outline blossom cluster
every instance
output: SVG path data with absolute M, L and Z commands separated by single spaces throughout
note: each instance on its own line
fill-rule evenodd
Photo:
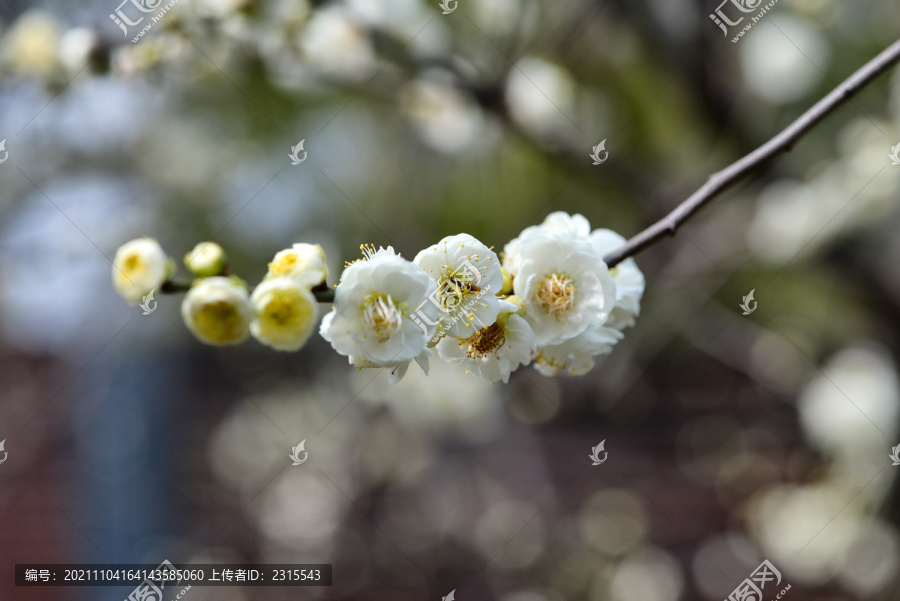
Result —
M 491 248 L 466 233 L 450 236 L 418 253 L 411 262 L 392 249 L 362 245 L 363 258 L 347 264 L 333 290 L 333 307 L 321 321 L 318 333 L 357 368 L 388 368 L 390 382 L 400 381 L 413 360 L 427 373 L 430 359 L 434 354 L 489 382 L 507 382 L 513 370 L 531 364 L 543 375 L 583 375 L 594 367 L 596 357 L 608 354 L 639 315 L 645 277 L 630 257 L 609 270 L 602 258 L 626 242 L 621 236 L 607 229 L 592 229 L 584 216 L 555 212 L 541 224 L 527 228 L 505 246 L 500 258 Z M 276 254 L 260 284 L 249 294 L 245 281 L 227 274 L 227 261 L 221 246 L 205 241 L 185 256 L 184 264 L 196 277 L 182 302 L 182 315 L 187 327 L 199 340 L 213 345 L 237 344 L 252 336 L 275 350 L 296 351 L 308 341 L 318 317 L 318 298 L 331 298 L 326 283 L 328 272 L 321 246 L 301 243 Z M 125 299 L 135 303 L 151 290 L 172 288 L 174 264 L 155 240 L 143 237 L 119 248 L 113 265 L 113 285 Z

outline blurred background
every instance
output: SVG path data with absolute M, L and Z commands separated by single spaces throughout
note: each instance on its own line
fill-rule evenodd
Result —
M 760 145 L 900 35 L 900 5 L 882 0 L 781 0 L 736 43 L 709 19 L 719 2 L 687 0 L 462 0 L 446 15 L 435 0 L 179 0 L 136 44 L 109 16 L 117 10 L 136 19 L 138 0 L 4 0 L 0 7 L 0 134 L 9 157 L 0 167 L 0 434 L 9 457 L 0 466 L 0 599 L 119 601 L 131 588 L 15 588 L 11 576 L 14 563 L 332 563 L 332 588 L 191 588 L 184 599 L 228 601 L 303 599 L 437 600 L 454 590 L 456 599 L 665 601 L 725 599 L 766 558 L 777 568 L 789 601 L 900 599 L 900 490 L 890 453 L 900 442 L 900 269 L 900 171 L 888 156 L 900 140 L 900 71 L 892 70 L 821 124 L 793 149 L 718 199 L 685 228 L 637 257 L 648 282 L 640 319 L 608 358 L 584 378 L 546 378 L 524 367 L 505 385 L 489 385 L 437 360 L 427 378 L 415 367 L 394 387 L 382 371 L 353 369 L 317 335 L 299 353 L 277 353 L 254 342 L 219 350 L 196 343 L 180 320 L 179 296 L 163 296 L 150 316 L 119 298 L 110 285 L 111 259 L 119 245 L 137 236 L 154 236 L 176 260 L 200 241 L 215 240 L 227 249 L 234 272 L 256 285 L 274 253 L 302 240 L 325 247 L 333 283 L 363 242 L 392 246 L 408 258 L 445 236 L 465 231 L 496 248 L 559 209 L 629 237 L 664 215 L 715 172 Z M 287 455 L 303 439 L 310 459 L 295 468 Z M 753 288 L 759 309 L 745 317 L 737 304 Z M 610 160 L 594 167 L 588 154 L 604 139 Z M 286 155 L 302 139 L 309 158 L 295 167 Z M 608 461 L 592 467 L 590 448 L 605 440 Z

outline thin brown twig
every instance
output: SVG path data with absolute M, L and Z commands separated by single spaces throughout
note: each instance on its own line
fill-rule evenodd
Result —
M 620 248 L 607 255 L 603 260 L 611 267 L 651 246 L 666 236 L 674 236 L 678 228 L 718 195 L 779 154 L 790 151 L 796 142 L 821 121 L 852 98 L 867 85 L 900 60 L 900 39 L 859 69 L 782 131 L 757 149 L 720 171 L 710 176 L 705 184 L 663 218 L 631 238 Z
M 160 292 L 167 294 L 174 294 L 188 291 L 192 287 L 193 281 L 178 281 L 168 280 L 160 286 Z M 333 303 L 335 298 L 335 290 L 325 285 L 320 285 L 311 291 L 318 302 L 323 303 Z

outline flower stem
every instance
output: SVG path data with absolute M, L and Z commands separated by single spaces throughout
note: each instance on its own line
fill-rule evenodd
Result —
M 322 289 L 316 289 L 312 290 L 312 292 L 318 302 L 323 303 L 333 303 L 335 298 L 335 292 L 333 288 L 326 288 Z
M 172 294 L 189 291 L 193 282 L 187 281 L 176 281 L 168 280 L 161 285 L 159 289 L 161 293 Z M 333 303 L 335 296 L 334 289 L 322 286 L 312 290 L 312 292 L 317 301 L 321 303 Z
M 167 281 L 163 283 L 159 290 L 163 293 L 174 293 L 185 292 L 189 290 L 193 282 L 188 282 L 167 280 Z

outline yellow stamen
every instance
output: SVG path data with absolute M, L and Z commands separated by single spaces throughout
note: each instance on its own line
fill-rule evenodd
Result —
M 489 355 L 506 343 L 503 326 L 499 323 L 495 323 L 478 331 L 467 339 L 468 345 L 466 352 L 467 356 L 471 358 L 480 358 Z
M 536 293 L 538 304 L 550 315 L 559 319 L 562 314 L 574 308 L 575 302 L 575 282 L 566 275 L 555 272 L 546 275 Z
M 366 325 L 375 332 L 378 342 L 384 342 L 396 333 L 402 326 L 403 315 L 401 310 L 395 305 L 393 299 L 389 296 L 372 296 L 367 299 L 363 312 L 363 318 Z

